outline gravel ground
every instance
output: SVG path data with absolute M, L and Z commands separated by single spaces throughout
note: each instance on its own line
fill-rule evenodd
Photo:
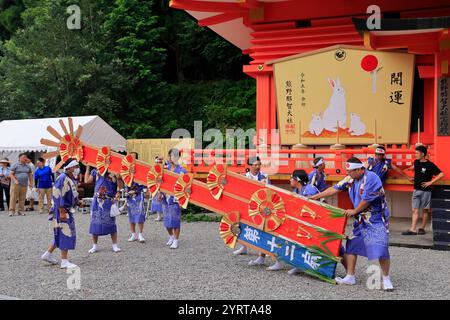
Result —
M 450 298 L 450 252 L 392 247 L 392 278 L 397 290 L 386 294 L 379 290 L 368 290 L 365 284 L 369 276 L 366 271 L 369 264 L 366 259 L 361 259 L 358 266 L 358 285 L 351 287 L 330 285 L 305 275 L 290 276 L 285 272 L 269 272 L 260 267 L 248 267 L 247 262 L 257 254 L 234 257 L 219 237 L 217 223 L 183 223 L 179 250 L 171 250 L 165 246 L 167 238 L 161 222 L 155 222 L 152 216 L 146 226 L 145 235 L 147 240 L 145 244 L 127 242 L 128 224 L 126 216 L 120 216 L 118 220 L 120 253 L 113 254 L 109 237 L 102 237 L 99 242 L 99 252 L 93 255 L 87 254 L 91 244 L 88 232 L 89 215 L 76 214 L 78 242 L 76 250 L 70 253 L 71 260 L 81 267 L 81 290 L 71 290 L 67 288 L 68 274 L 57 266 L 50 266 L 39 259 L 52 239 L 52 231 L 46 215 L 29 214 L 25 217 L 8 217 L 5 212 L 0 213 L 0 300 L 15 297 L 21 299 L 254 299 L 444 299 Z M 344 270 L 340 265 L 337 274 L 342 274 Z

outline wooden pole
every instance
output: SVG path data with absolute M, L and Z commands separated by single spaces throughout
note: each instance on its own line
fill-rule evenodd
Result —
M 374 134 L 375 134 L 374 138 L 374 142 L 373 144 L 368 146 L 370 148 L 377 148 L 379 144 L 378 143 L 378 139 L 377 126 L 377 122 L 375 118 L 374 123 Z
M 335 144 L 330 146 L 330 149 L 335 150 L 344 149 L 345 147 L 345 146 L 339 143 L 339 123 L 337 120 L 337 129 L 336 142 Z

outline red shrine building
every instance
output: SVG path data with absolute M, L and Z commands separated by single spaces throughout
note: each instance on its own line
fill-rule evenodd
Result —
M 355 1 L 341 0 L 314 1 L 299 0 L 170 0 L 171 8 L 184 10 L 198 20 L 199 25 L 207 27 L 240 49 L 251 58 L 250 64 L 243 66 L 243 72 L 256 79 L 256 129 L 279 130 L 281 161 L 273 180 L 285 181 L 296 167 L 311 170 L 311 160 L 316 156 L 324 156 L 327 164 L 327 181 L 331 183 L 340 180 L 345 173 L 343 164 L 353 154 L 364 159 L 374 154 L 370 145 L 381 144 L 387 148 L 387 154 L 400 169 L 411 166 L 414 159 L 414 147 L 418 142 L 427 146 L 431 160 L 446 174 L 438 184 L 450 186 L 450 117 L 448 109 L 450 102 L 450 0 L 359 0 Z M 393 216 L 410 216 L 412 184 L 392 172 L 385 185 Z M 199 161 L 192 171 L 207 172 Z M 348 200 L 342 196 L 337 204 L 344 208 Z M 262 144 L 270 147 L 272 143 L 270 136 Z M 244 168 L 235 164 L 236 172 Z

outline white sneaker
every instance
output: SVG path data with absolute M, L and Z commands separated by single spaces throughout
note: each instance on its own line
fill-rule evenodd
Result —
M 341 284 L 348 285 L 354 285 L 356 284 L 356 280 L 354 276 L 352 276 L 346 275 L 344 278 L 338 277 L 335 278 L 335 280 L 338 284 L 343 285 Z
M 161 221 L 162 219 L 160 215 L 158 215 L 155 219 L 155 221 Z
M 294 275 L 298 273 L 298 269 L 296 268 L 292 268 L 292 269 L 288 271 L 288 275 Z
M 167 246 L 171 246 L 173 244 L 174 238 L 171 236 L 166 244 Z
M 41 257 L 42 260 L 54 265 L 58 264 L 58 261 L 54 258 L 50 252 L 46 251 Z
M 178 240 L 176 239 L 174 239 L 172 245 L 171 243 L 170 249 L 177 249 L 178 247 Z
M 265 261 L 265 258 L 260 256 L 257 259 L 249 261 L 249 266 L 259 266 L 264 265 Z
M 139 233 L 138 235 L 138 239 L 140 243 L 144 243 L 146 241 L 142 234 L 143 233 Z
M 128 238 L 128 242 L 133 242 L 137 240 L 137 239 L 134 233 L 133 233 L 129 239 Z
M 91 254 L 92 254 L 96 252 L 97 252 L 97 250 L 96 246 L 94 246 L 87 252 Z
M 61 267 L 59 268 L 64 269 L 68 269 L 77 267 L 77 265 L 72 263 L 68 261 L 63 261 L 65 262 L 61 262 Z
M 277 271 L 283 269 L 284 266 L 283 265 L 280 261 L 277 260 L 275 263 L 267 268 L 268 271 Z
M 243 255 L 247 254 L 247 247 L 243 246 L 242 247 L 234 251 L 233 250 L 233 255 Z
M 121 250 L 117 245 L 113 245 L 113 247 L 112 248 L 115 253 L 117 253 L 121 251 Z

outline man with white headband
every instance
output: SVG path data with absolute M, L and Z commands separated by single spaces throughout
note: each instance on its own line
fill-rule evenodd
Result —
M 317 195 L 311 197 L 311 199 L 319 199 L 323 197 L 329 197 L 343 191 L 348 191 L 349 196 L 353 204 L 354 209 L 345 210 L 346 216 L 355 218 L 353 233 L 347 240 L 344 258 L 347 274 L 344 278 L 336 277 L 336 283 L 341 284 L 353 285 L 356 283 L 355 274 L 355 269 L 358 256 L 368 257 L 369 261 L 378 259 L 383 273 L 383 290 L 392 292 L 393 288 L 389 275 L 390 264 L 388 228 L 384 218 L 389 215 L 383 187 L 380 178 L 373 172 L 366 170 L 362 162 L 358 158 L 352 157 L 346 163 L 346 170 L 348 175 L 334 186 Z
M 328 188 L 325 182 L 325 172 L 324 174 L 325 166 L 325 162 L 323 158 L 324 157 L 316 157 L 313 162 L 313 166 L 314 170 L 308 175 L 309 180 L 309 184 L 313 185 L 315 187 L 321 192 Z
M 77 205 L 81 205 L 78 196 L 76 181 L 80 171 L 79 163 L 75 160 L 69 159 L 64 166 L 64 173 L 59 176 L 54 185 L 52 195 L 52 206 L 51 210 L 54 227 L 54 242 L 42 256 L 41 259 L 52 264 L 57 264 L 57 261 L 52 256 L 54 249 L 59 248 L 61 252 L 61 269 L 74 268 L 78 266 L 68 261 L 68 250 L 75 250 L 76 240 L 76 231 L 74 218 L 73 214 Z
M 406 179 L 410 179 L 408 175 L 407 175 L 399 168 L 393 164 L 391 159 L 386 159 L 386 150 L 384 146 L 378 146 L 375 150 L 375 157 L 368 157 L 367 169 L 377 174 L 380 178 L 383 184 L 384 184 L 388 176 L 389 170 L 392 169 Z

